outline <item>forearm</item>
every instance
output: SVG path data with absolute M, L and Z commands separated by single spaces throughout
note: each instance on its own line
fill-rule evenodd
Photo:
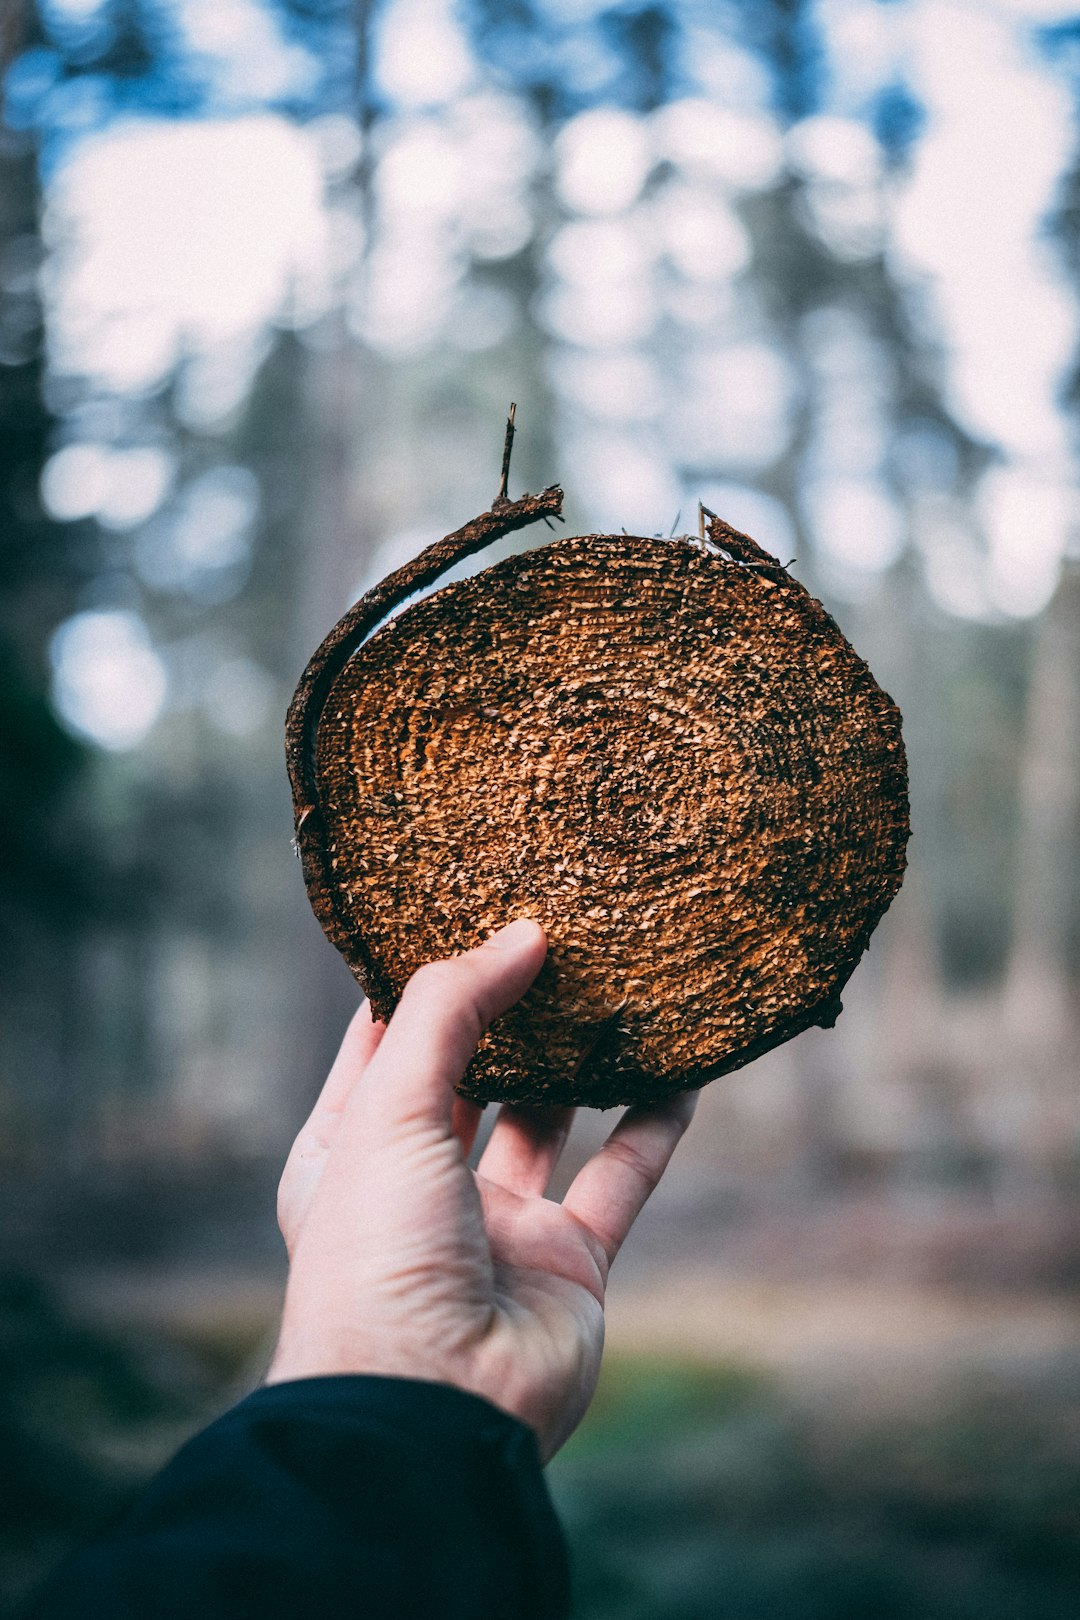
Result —
M 421 1616 L 436 1620 L 553 1620 L 567 1611 L 565 1547 L 546 1491 L 531 1430 L 482 1400 L 447 1386 L 384 1378 L 340 1377 L 274 1385 L 248 1397 L 185 1447 L 110 1534 L 69 1562 L 36 1610 L 38 1620 L 60 1620 L 90 1614 L 155 1616 L 155 1620 L 267 1620 L 304 1613 L 376 1620 Z

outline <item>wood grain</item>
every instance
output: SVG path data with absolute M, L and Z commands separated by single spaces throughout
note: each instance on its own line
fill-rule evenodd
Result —
M 460 1089 L 474 1098 L 604 1106 L 661 1098 L 739 1067 L 808 1026 L 836 1021 L 842 989 L 902 879 L 908 830 L 907 776 L 899 713 L 818 601 L 751 540 L 709 514 L 708 541 L 599 535 L 563 539 L 445 587 L 372 631 L 371 597 L 354 608 L 311 662 L 289 716 L 290 758 L 304 871 L 315 912 L 383 1017 L 389 1016 L 410 973 L 424 961 L 468 948 L 515 915 L 533 915 L 549 933 L 549 959 L 535 987 L 487 1035 Z M 414 577 L 459 554 L 469 525 L 409 565 Z M 380 613 L 411 584 L 405 569 L 375 589 Z

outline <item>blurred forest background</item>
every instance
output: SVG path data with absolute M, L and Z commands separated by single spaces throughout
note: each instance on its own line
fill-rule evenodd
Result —
M 281 722 L 297 674 L 324 633 L 366 584 L 491 503 L 508 401 L 520 404 L 514 487 L 566 486 L 568 531 L 690 528 L 699 498 L 780 554 L 824 601 L 903 710 L 913 780 L 911 871 L 830 1032 L 814 1031 L 708 1090 L 690 1139 L 614 1275 L 610 1363 L 594 1414 L 551 1472 L 576 1553 L 579 1617 L 1072 1617 L 1080 1600 L 1080 530 L 1076 475 L 1080 368 L 1080 15 L 1051 0 L 3 0 L 0 196 L 0 1445 L 0 1583 L 13 1602 L 190 1430 L 259 1377 L 284 1273 L 272 1210 L 277 1173 L 357 994 L 312 920 L 292 853 Z M 572 1162 L 612 1123 L 582 1120 Z

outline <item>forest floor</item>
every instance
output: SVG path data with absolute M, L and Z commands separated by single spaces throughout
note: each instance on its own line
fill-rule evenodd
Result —
M 967 1381 L 999 1381 L 1020 1389 L 1068 1379 L 1080 1388 L 1080 1298 L 1074 1294 L 898 1281 L 815 1278 L 796 1280 L 732 1275 L 698 1266 L 636 1266 L 614 1276 L 608 1299 L 608 1349 L 616 1355 L 738 1365 L 765 1372 L 792 1397 L 815 1404 L 837 1399 L 868 1414 L 933 1404 Z M 256 1380 L 272 1346 L 282 1287 L 281 1275 L 257 1274 L 219 1263 L 212 1266 L 146 1271 L 98 1269 L 68 1279 L 60 1290 L 75 1315 L 115 1334 L 160 1333 L 234 1369 L 239 1386 Z
M 1071 1217 L 1013 1222 L 1003 1242 L 996 1213 L 964 1201 L 904 1220 L 902 1204 L 859 1195 L 814 1206 L 722 1200 L 660 1196 L 616 1264 L 609 1294 L 608 1350 L 597 1400 L 551 1471 L 551 1485 L 570 1539 L 581 1620 L 910 1620 L 1072 1620 L 1080 1607 L 1080 1297 L 1072 1281 Z M 123 1501 L 184 1437 L 257 1383 L 270 1355 L 284 1280 L 284 1258 L 265 1233 L 216 1221 L 213 1243 L 111 1259 L 85 1249 L 35 1282 L 13 1270 L 0 1306 L 0 1370 L 7 1379 L 0 1424 L 18 1458 L 0 1541 L 0 1600 L 25 1597 L 62 1553 Z

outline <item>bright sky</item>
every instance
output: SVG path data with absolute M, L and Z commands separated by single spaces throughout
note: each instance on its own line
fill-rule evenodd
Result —
M 926 111 L 925 131 L 915 147 L 912 170 L 894 197 L 888 253 L 895 268 L 913 284 L 916 311 L 925 306 L 944 346 L 946 395 L 957 418 L 974 436 L 1001 450 L 1004 464 L 983 479 L 972 522 L 962 523 L 947 505 L 928 501 L 916 535 L 927 556 L 930 586 L 945 608 L 964 615 L 1033 614 L 1047 603 L 1077 524 L 1070 426 L 1056 400 L 1077 341 L 1077 307 L 1043 229 L 1076 143 L 1068 84 L 1034 48 L 1030 25 L 1068 17 L 1072 8 L 1047 0 L 921 0 L 885 6 L 860 0 L 829 0 L 821 6 L 834 74 L 834 93 L 846 112 L 876 85 L 902 73 Z M 832 531 L 845 547 L 843 525 Z
M 325 274 L 327 223 L 317 146 L 308 133 L 272 114 L 194 121 L 131 119 L 81 142 L 52 177 L 44 228 L 53 250 L 48 273 L 50 358 L 55 371 L 83 376 L 102 392 L 140 393 L 161 385 L 188 357 L 225 346 L 253 345 L 266 326 L 287 316 L 293 305 L 313 302 Z
M 535 229 L 528 189 L 550 164 L 555 204 L 546 250 L 547 284 L 537 311 L 550 339 L 550 374 L 564 404 L 565 468 L 598 525 L 667 532 L 685 499 L 676 462 L 729 465 L 725 509 L 759 514 L 766 543 L 791 527 L 753 480 L 788 444 L 796 386 L 791 367 L 739 282 L 751 259 L 739 199 L 776 181 L 785 163 L 805 179 L 808 220 L 839 260 L 855 263 L 883 249 L 912 290 L 912 310 L 941 341 L 945 392 L 960 423 L 1001 452 L 966 513 L 929 491 L 914 525 L 932 591 L 950 612 L 978 615 L 1037 613 L 1048 599 L 1076 520 L 1069 427 L 1055 400 L 1077 340 L 1077 310 L 1041 231 L 1073 147 L 1072 108 L 1061 76 L 1031 45 L 1031 25 L 1063 14 L 1041 0 L 820 0 L 816 12 L 828 56 L 829 105 L 785 133 L 770 112 L 760 62 L 727 40 L 701 40 L 700 91 L 648 117 L 599 106 L 570 119 L 546 153 L 527 105 L 484 86 L 448 0 L 391 0 L 375 39 L 378 82 L 393 111 L 379 129 L 374 187 L 377 234 L 361 280 L 354 275 L 363 237 L 332 183 L 358 156 L 356 127 L 340 115 L 302 127 L 264 104 L 310 83 L 314 63 L 257 0 L 177 0 L 171 16 L 232 112 L 198 120 L 127 118 L 76 142 L 50 179 L 45 226 L 50 255 L 45 274 L 51 368 L 102 396 L 141 397 L 175 376 L 189 424 L 211 433 L 243 402 L 273 326 L 307 324 L 343 295 L 352 332 L 393 358 L 440 341 L 471 349 L 497 342 L 514 313 L 462 283 L 469 262 L 518 252 Z M 816 425 L 807 460 L 802 514 L 839 587 L 872 581 L 903 549 L 906 525 L 882 476 L 887 443 L 879 354 L 843 311 L 827 312 L 805 337 L 816 375 Z M 42 493 L 53 515 L 133 529 L 171 513 L 141 552 L 143 576 L 197 592 L 226 577 L 243 528 L 236 487 L 180 496 L 170 455 L 162 445 L 100 442 L 74 436 L 47 464 Z M 136 743 L 166 702 L 166 669 L 132 613 L 78 615 L 54 641 L 57 705 L 73 727 L 113 748 Z M 926 112 L 907 174 L 890 180 L 863 115 L 869 96 L 902 78 Z M 95 0 L 48 0 L 76 22 L 95 14 Z M 213 514 L 194 539 L 192 511 Z

